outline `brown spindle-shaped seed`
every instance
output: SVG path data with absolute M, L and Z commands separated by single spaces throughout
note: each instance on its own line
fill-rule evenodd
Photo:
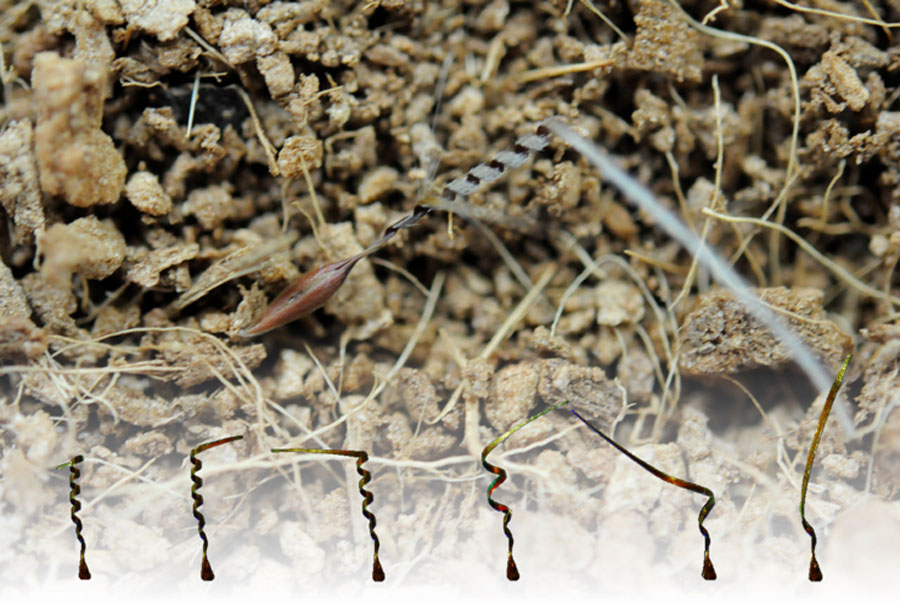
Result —
M 432 208 L 426 205 L 418 205 L 411 214 L 390 225 L 379 240 L 362 252 L 349 258 L 326 264 L 306 273 L 280 293 L 254 323 L 241 331 L 239 335 L 246 338 L 257 336 L 307 315 L 324 305 L 337 291 L 343 284 L 353 267 L 362 259 L 377 251 L 382 247 L 401 230 L 408 229 L 415 225 L 421 218 L 432 212 Z
M 323 265 L 305 274 L 279 294 L 257 320 L 253 324 L 241 331 L 239 335 L 246 338 L 257 336 L 307 315 L 324 305 L 342 285 L 354 266 L 366 254 L 362 253 L 349 258 Z

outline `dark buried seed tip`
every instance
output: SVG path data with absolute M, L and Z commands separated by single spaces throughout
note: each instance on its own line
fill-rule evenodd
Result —
M 717 576 L 716 572 L 711 561 L 708 556 L 705 556 L 702 573 L 702 578 L 708 581 L 716 580 Z
M 81 560 L 79 566 L 79 580 L 91 580 L 91 574 L 84 560 Z
M 201 579 L 204 581 L 212 581 L 216 578 L 207 557 L 206 558 L 205 553 L 202 560 L 201 571 Z
M 375 558 L 373 565 L 372 579 L 376 582 L 383 582 L 385 579 L 385 574 L 380 562 L 378 558 Z
M 510 554 L 508 558 L 507 569 L 507 579 L 510 581 L 517 581 L 521 578 L 516 564 L 511 554 Z
M 808 579 L 812 582 L 821 582 L 823 579 L 823 575 L 816 559 L 813 557 L 810 563 Z

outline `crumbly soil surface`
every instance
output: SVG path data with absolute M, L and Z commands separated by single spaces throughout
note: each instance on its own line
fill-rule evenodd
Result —
M 69 516 L 67 469 L 53 469 L 79 453 L 87 559 L 96 583 L 137 594 L 198 589 L 201 544 L 191 512 L 188 452 L 201 443 L 237 434 L 244 439 L 202 453 L 204 505 L 216 591 L 366 594 L 372 554 L 352 459 L 270 451 L 277 447 L 366 450 L 387 584 L 461 591 L 487 584 L 494 591 L 564 586 L 578 593 L 630 593 L 650 586 L 694 592 L 713 589 L 699 578 L 703 545 L 696 518 L 704 500 L 652 477 L 580 424 L 564 406 L 515 433 L 488 458 L 510 473 L 493 497 L 511 507 L 520 584 L 506 584 L 502 515 L 488 507 L 481 449 L 526 417 L 563 400 L 656 467 L 714 490 L 718 502 L 707 521 L 720 589 L 763 582 L 803 592 L 810 548 L 797 511 L 806 457 L 825 399 L 791 360 L 791 353 L 691 256 L 561 139 L 466 199 L 467 216 L 435 212 L 359 263 L 323 309 L 254 339 L 239 337 L 280 291 L 317 266 L 357 254 L 445 185 L 556 115 L 604 149 L 742 274 L 833 374 L 850 351 L 855 355 L 816 455 L 807 507 L 826 581 L 856 587 L 890 585 L 900 559 L 900 187 L 900 88 L 897 1 L 812 2 L 818 13 L 787 4 L 697 1 L 309 0 L 1 1 L 0 213 L 0 592 L 76 582 L 78 548 Z

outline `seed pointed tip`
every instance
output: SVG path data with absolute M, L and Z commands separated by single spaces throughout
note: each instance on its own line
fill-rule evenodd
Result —
M 81 560 L 79 568 L 79 580 L 91 580 L 91 574 L 84 560 Z
M 379 559 L 375 558 L 373 565 L 372 578 L 374 582 L 383 582 L 385 579 L 385 574 Z
M 521 578 L 516 564 L 511 556 L 508 557 L 507 572 L 507 579 L 510 581 L 517 581 Z
M 809 581 L 814 582 L 821 582 L 823 579 L 823 575 L 820 568 L 818 563 L 814 555 L 810 562 L 809 575 Z
M 239 331 L 234 336 L 241 339 L 249 339 L 261 335 L 262 332 L 257 332 L 257 323 L 256 321 L 244 327 Z
M 201 579 L 204 581 L 212 581 L 216 578 L 214 574 L 208 559 L 204 556 L 202 561 L 201 572 Z

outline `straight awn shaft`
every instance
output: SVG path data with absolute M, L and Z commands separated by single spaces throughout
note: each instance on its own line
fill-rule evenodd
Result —
M 808 578 L 811 582 L 820 582 L 824 578 L 815 555 L 817 540 L 815 532 L 813 528 L 806 519 L 805 512 L 806 497 L 814 458 L 826 423 L 847 369 L 853 356 L 849 354 L 845 359 L 834 381 L 825 401 L 811 445 L 809 450 L 804 472 L 801 490 L 800 510 L 802 526 L 811 539 L 811 555 Z

